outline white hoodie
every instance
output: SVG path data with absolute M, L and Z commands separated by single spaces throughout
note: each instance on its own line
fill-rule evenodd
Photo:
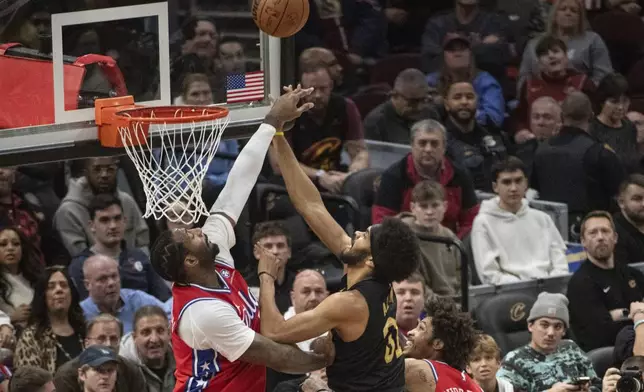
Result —
M 568 274 L 569 270 L 565 253 L 566 246 L 552 219 L 545 213 L 529 207 L 528 201 L 524 199 L 520 210 L 515 214 L 499 208 L 499 196 L 482 202 L 479 213 L 474 220 L 471 234 L 473 254 L 477 270 L 484 284 L 492 284 L 496 285 Z

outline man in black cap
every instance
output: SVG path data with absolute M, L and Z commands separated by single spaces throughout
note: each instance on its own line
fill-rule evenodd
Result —
M 79 359 L 80 367 L 78 371 L 78 379 L 83 388 L 83 392 L 111 392 L 115 389 L 118 363 L 117 356 L 108 346 L 94 345 L 86 349 L 80 354 Z

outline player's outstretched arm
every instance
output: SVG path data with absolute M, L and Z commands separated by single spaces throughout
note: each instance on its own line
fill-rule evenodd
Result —
M 434 375 L 429 366 L 425 361 L 416 359 L 409 359 L 405 359 L 405 373 L 406 391 L 411 392 L 434 392 L 436 387 L 436 381 Z
M 263 165 L 264 160 L 276 131 L 281 129 L 285 123 L 293 120 L 312 107 L 312 103 L 299 106 L 299 101 L 313 91 L 312 89 L 303 89 L 299 86 L 294 90 L 290 89 L 276 100 L 260 127 L 250 139 L 237 158 L 230 172 L 225 186 L 211 209 L 211 214 L 222 214 L 234 225 L 238 219 L 256 182 Z M 208 226 L 210 218 L 203 227 Z
M 295 155 L 287 141 L 283 136 L 276 136 L 273 140 L 274 153 L 278 158 L 279 166 L 291 200 L 297 210 L 303 217 L 309 226 L 321 240 L 334 254 L 338 255 L 351 246 L 351 239 L 330 214 L 325 207 L 320 194 L 316 187 L 300 166 Z
M 255 334 L 255 338 L 250 346 L 239 359 L 246 362 L 265 365 L 279 372 L 291 374 L 302 374 L 328 366 L 332 363 L 332 358 L 326 358 L 322 355 L 303 352 L 297 346 L 277 343 L 259 334 Z

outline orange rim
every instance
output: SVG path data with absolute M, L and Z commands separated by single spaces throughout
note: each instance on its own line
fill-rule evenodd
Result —
M 226 117 L 229 113 L 228 108 L 205 106 L 160 106 L 156 107 L 137 107 L 116 112 L 114 115 L 131 122 L 136 122 L 152 124 L 176 124 L 180 123 L 209 121 Z

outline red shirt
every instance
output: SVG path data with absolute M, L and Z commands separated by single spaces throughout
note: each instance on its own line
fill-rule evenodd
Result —
M 425 360 L 430 366 L 434 375 L 436 382 L 435 392 L 482 392 L 481 387 L 464 371 L 460 371 L 440 361 Z
M 233 268 L 219 262 L 214 263 L 223 286 L 219 289 L 211 289 L 195 285 L 174 285 L 172 289 L 173 297 L 172 322 L 172 345 L 176 362 L 175 376 L 176 380 L 174 392 L 265 392 L 266 368 L 262 366 L 240 361 L 230 362 L 222 355 L 213 349 L 203 350 L 194 349 L 186 344 L 180 337 L 178 331 L 180 319 L 189 305 L 199 301 L 218 300 L 224 301 L 233 307 L 244 324 L 259 334 L 260 328 L 259 307 L 257 299 L 249 292 L 247 284 L 242 276 Z

